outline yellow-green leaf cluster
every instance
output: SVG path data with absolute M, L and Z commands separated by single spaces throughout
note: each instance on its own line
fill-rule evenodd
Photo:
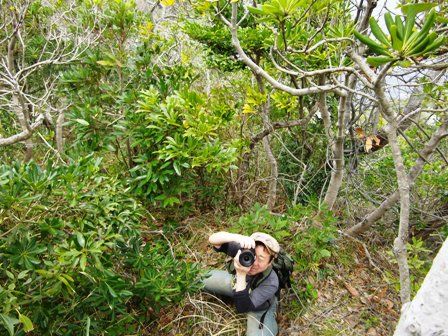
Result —
M 374 18 L 370 18 L 369 22 L 371 31 L 376 40 L 364 35 L 357 31 L 354 32 L 355 37 L 368 47 L 370 51 L 377 55 L 368 57 L 367 60 L 372 66 L 380 66 L 387 63 L 414 57 L 426 56 L 441 46 L 444 42 L 444 36 L 437 36 L 436 32 L 430 30 L 433 28 L 437 15 L 433 8 L 435 4 L 409 4 L 401 8 L 406 15 L 404 22 L 399 14 L 394 17 L 389 12 L 384 15 L 385 22 L 389 35 L 385 33 Z M 417 29 L 415 24 L 416 16 L 419 12 L 430 9 L 421 28 Z

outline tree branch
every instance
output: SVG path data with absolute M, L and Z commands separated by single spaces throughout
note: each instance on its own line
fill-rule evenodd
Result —
M 37 117 L 36 121 L 32 124 L 25 130 L 24 130 L 20 133 L 14 135 L 7 138 L 0 138 L 0 146 L 5 146 L 9 145 L 22 141 L 26 140 L 32 136 L 34 130 L 36 129 L 42 124 L 44 120 L 44 116 L 42 114 Z

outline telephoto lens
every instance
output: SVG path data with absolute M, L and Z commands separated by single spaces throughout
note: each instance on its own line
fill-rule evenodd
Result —
M 230 242 L 228 246 L 227 253 L 230 257 L 234 258 L 237 254 L 240 249 L 241 253 L 239 257 L 239 262 L 242 266 L 247 267 L 248 267 L 252 266 L 255 260 L 255 250 L 253 249 L 242 249 L 240 244 L 236 242 Z

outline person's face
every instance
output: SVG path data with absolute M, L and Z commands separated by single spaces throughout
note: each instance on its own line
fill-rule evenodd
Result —
M 264 271 L 270 266 L 271 262 L 271 257 L 267 250 L 262 246 L 258 245 L 260 246 L 256 246 L 255 251 L 256 258 L 254 263 L 251 267 L 248 273 L 248 275 L 252 275 L 252 276 L 263 272 Z

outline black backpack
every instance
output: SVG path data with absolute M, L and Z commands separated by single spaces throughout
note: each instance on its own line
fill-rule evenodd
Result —
M 277 274 L 279 281 L 279 289 L 287 288 L 291 288 L 291 275 L 293 271 L 294 266 L 294 262 L 291 256 L 282 250 L 281 250 L 278 255 L 273 262 L 273 269 Z

